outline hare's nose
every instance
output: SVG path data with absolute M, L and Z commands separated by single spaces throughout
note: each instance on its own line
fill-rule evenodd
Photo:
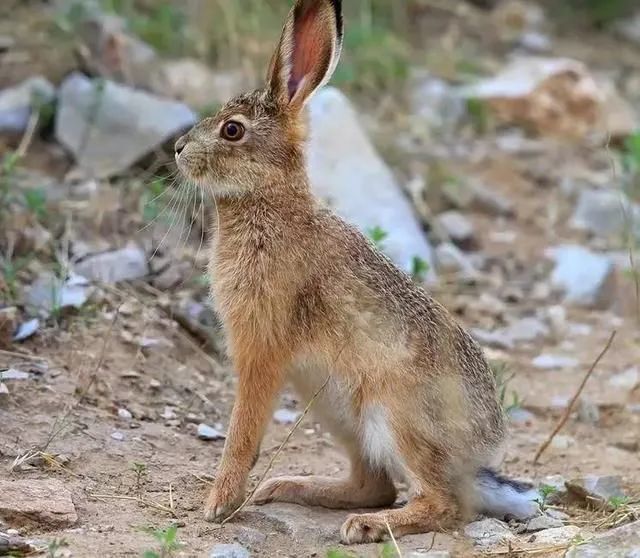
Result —
M 186 136 L 181 136 L 176 142 L 174 147 L 175 153 L 176 155 L 180 155 L 180 154 L 184 149 L 187 144 L 188 141 Z

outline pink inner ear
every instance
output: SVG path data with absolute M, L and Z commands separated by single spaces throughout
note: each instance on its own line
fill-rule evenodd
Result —
M 293 98 L 297 92 L 304 77 L 313 73 L 320 74 L 323 70 L 322 65 L 329 53 L 331 47 L 327 42 L 331 40 L 323 30 L 322 20 L 316 5 L 309 8 L 295 23 L 293 52 L 292 57 L 292 67 L 288 85 L 289 99 Z M 320 81 L 322 76 L 315 76 L 315 80 L 311 77 L 312 81 Z

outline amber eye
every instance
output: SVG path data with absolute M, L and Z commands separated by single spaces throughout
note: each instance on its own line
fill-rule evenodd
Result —
M 239 141 L 244 136 L 245 130 L 244 126 L 240 123 L 236 121 L 231 120 L 223 124 L 221 131 L 221 135 L 225 140 L 232 141 Z

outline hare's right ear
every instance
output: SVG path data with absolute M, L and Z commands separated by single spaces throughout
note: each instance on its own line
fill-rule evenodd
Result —
M 329 80 L 338 62 L 342 46 L 343 24 L 341 0 L 297 0 L 286 21 L 278 47 L 272 59 L 267 79 L 267 86 L 271 94 L 282 104 L 294 110 L 300 110 L 315 91 Z

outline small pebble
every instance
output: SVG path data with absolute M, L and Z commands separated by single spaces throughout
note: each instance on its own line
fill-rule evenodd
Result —
M 158 389 L 160 388 L 162 384 L 158 380 L 154 379 L 151 379 L 149 383 L 150 387 L 153 389 Z
M 9 391 L 5 383 L 0 383 L 0 395 L 8 395 L 9 393 Z
M 10 368 L 8 369 L 0 372 L 0 380 L 26 380 L 30 378 L 30 374 L 21 370 Z
M 178 417 L 177 416 L 175 412 L 175 408 L 171 406 L 165 406 L 162 414 L 160 415 L 162 419 L 169 420 L 174 420 Z
M 235 543 L 233 544 L 216 544 L 211 550 L 209 554 L 209 558 L 250 558 L 250 554 L 249 551 L 239 544 Z
M 283 409 L 285 408 L 276 410 L 273 416 L 274 420 L 279 424 L 292 424 L 296 422 L 300 416 L 300 412 Z
M 38 319 L 32 319 L 21 324 L 13 337 L 13 341 L 19 342 L 27 339 L 36 333 L 40 326 L 40 323 Z
M 114 431 L 111 435 L 111 438 L 118 441 L 123 441 L 125 438 L 123 433 L 118 431 Z
M 542 354 L 532 360 L 533 366 L 539 369 L 548 370 L 564 368 L 571 368 L 578 365 L 578 361 L 573 358 L 565 356 L 548 354 Z
M 117 412 L 119 418 L 120 418 L 127 421 L 132 419 L 132 413 L 128 410 L 124 408 L 119 408 Z
M 199 439 L 213 441 L 225 439 L 225 435 L 215 428 L 202 423 L 197 426 L 197 436 Z

